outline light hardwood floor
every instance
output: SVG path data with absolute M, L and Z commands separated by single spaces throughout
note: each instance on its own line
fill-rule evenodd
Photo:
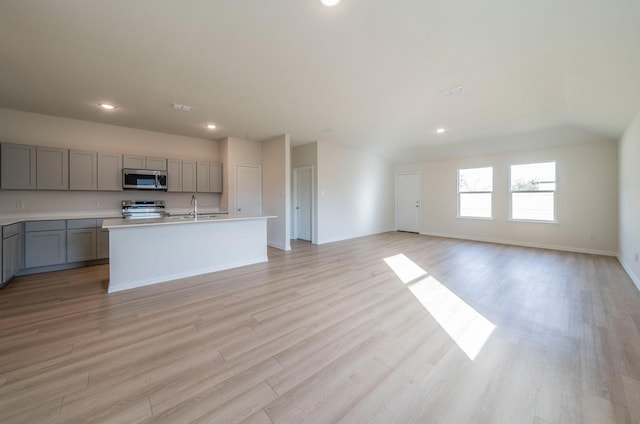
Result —
M 320 246 L 294 242 L 293 252 L 270 250 L 268 263 L 107 295 L 108 266 L 101 266 L 17 278 L 0 293 L 0 423 L 251 423 L 255 424 L 368 423 L 640 423 L 640 294 L 615 258 L 472 242 L 399 233 L 390 233 Z M 454 308 L 464 300 L 469 310 L 496 327 L 472 361 L 416 296 L 415 286 L 459 330 L 473 336 L 480 334 Z M 405 284 L 396 276 L 384 259 L 402 254 L 426 273 Z

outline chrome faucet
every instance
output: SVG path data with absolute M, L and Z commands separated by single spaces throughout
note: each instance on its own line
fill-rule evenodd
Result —
M 191 200 L 191 204 L 193 207 L 193 209 L 191 213 L 189 214 L 191 215 L 195 218 L 197 219 L 198 212 L 197 211 L 197 199 L 195 194 L 193 194 Z

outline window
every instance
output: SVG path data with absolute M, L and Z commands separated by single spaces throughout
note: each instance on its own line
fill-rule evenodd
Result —
M 493 173 L 493 167 L 484 167 L 486 168 L 458 169 L 458 216 L 470 218 L 492 218 L 492 212 Z
M 511 196 L 511 219 L 518 220 L 548 221 L 555 222 L 556 162 L 546 162 L 544 163 L 538 163 L 518 165 L 512 165 L 510 174 Z

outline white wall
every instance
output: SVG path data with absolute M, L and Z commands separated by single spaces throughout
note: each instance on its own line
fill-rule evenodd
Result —
M 6 109 L 0 109 L 0 142 L 20 144 L 26 144 L 119 153 L 139 154 L 180 159 L 191 159 L 214 162 L 219 161 L 218 142 L 214 141 L 141 130 Z M 2 190 L 0 194 L 0 213 L 21 215 L 32 213 L 58 211 L 101 211 L 120 214 L 120 202 L 124 199 L 165 199 L 169 208 L 188 210 L 191 194 L 183 193 L 150 193 L 138 191 L 110 192 L 90 192 Z M 219 207 L 220 195 L 200 193 L 198 197 L 200 209 L 215 209 Z M 24 201 L 25 209 L 16 209 L 17 201 Z
M 395 167 L 395 172 L 419 171 L 423 174 L 422 190 L 421 233 L 426 234 L 560 249 L 614 255 L 617 251 L 617 203 L 617 146 L 615 142 L 601 141 L 601 142 L 494 155 L 436 161 Z M 508 221 L 509 211 L 509 165 L 545 161 L 557 161 L 557 224 L 528 223 Z M 457 169 L 463 168 L 486 167 L 494 166 L 493 220 L 457 219 Z M 595 240 L 589 239 L 591 234 L 595 235 Z
M 262 211 L 264 215 L 272 215 L 278 218 L 267 220 L 267 240 L 269 245 L 285 250 L 290 250 L 291 208 L 291 159 L 290 135 L 283 135 L 262 143 Z
M 317 244 L 318 242 L 317 235 L 318 231 L 317 226 L 317 174 L 318 164 L 317 162 L 318 142 L 312 142 L 292 149 L 291 157 L 292 169 L 302 167 L 309 166 L 313 167 L 313 171 L 312 175 L 313 179 L 312 190 L 316 195 L 312 200 L 312 243 Z M 292 209 L 296 206 L 292 204 L 291 215 L 296 212 Z M 294 232 L 293 227 L 290 232 Z M 291 186 L 291 190 L 293 190 L 293 186 Z
M 261 143 L 255 141 L 229 137 L 220 141 L 221 148 L 220 149 L 224 154 L 221 159 L 223 166 L 223 193 L 221 201 L 221 207 L 231 212 L 236 211 L 236 165 L 247 165 L 262 166 L 262 148 Z
M 320 244 L 389 231 L 393 230 L 393 176 L 390 165 L 383 159 L 367 151 L 342 145 L 318 142 L 317 159 L 318 164 L 317 175 L 317 227 L 318 233 L 317 242 Z
M 619 260 L 640 290 L 640 265 L 638 257 L 640 253 L 640 170 L 639 162 L 640 156 L 640 113 L 628 128 L 619 143 L 619 177 L 620 195 L 619 218 L 620 222 L 619 229 Z

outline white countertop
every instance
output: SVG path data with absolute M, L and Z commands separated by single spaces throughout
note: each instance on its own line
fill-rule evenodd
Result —
M 0 226 L 9 225 L 16 223 L 28 221 L 55 220 L 94 218 L 113 219 L 118 220 L 122 215 L 121 211 L 113 210 L 91 210 L 87 211 L 67 211 L 37 212 L 17 214 L 0 214 Z M 172 209 L 166 211 L 173 215 L 188 214 L 191 209 Z M 221 212 L 216 209 L 208 210 L 204 209 L 201 214 L 222 214 L 225 212 Z
M 171 225 L 207 223 L 214 222 L 222 222 L 248 220 L 276 218 L 276 216 L 250 215 L 225 214 L 196 218 L 192 217 L 175 217 L 144 219 L 132 219 L 128 220 L 122 219 L 110 219 L 104 221 L 102 227 L 107 229 L 118 228 L 126 228 L 146 226 Z

